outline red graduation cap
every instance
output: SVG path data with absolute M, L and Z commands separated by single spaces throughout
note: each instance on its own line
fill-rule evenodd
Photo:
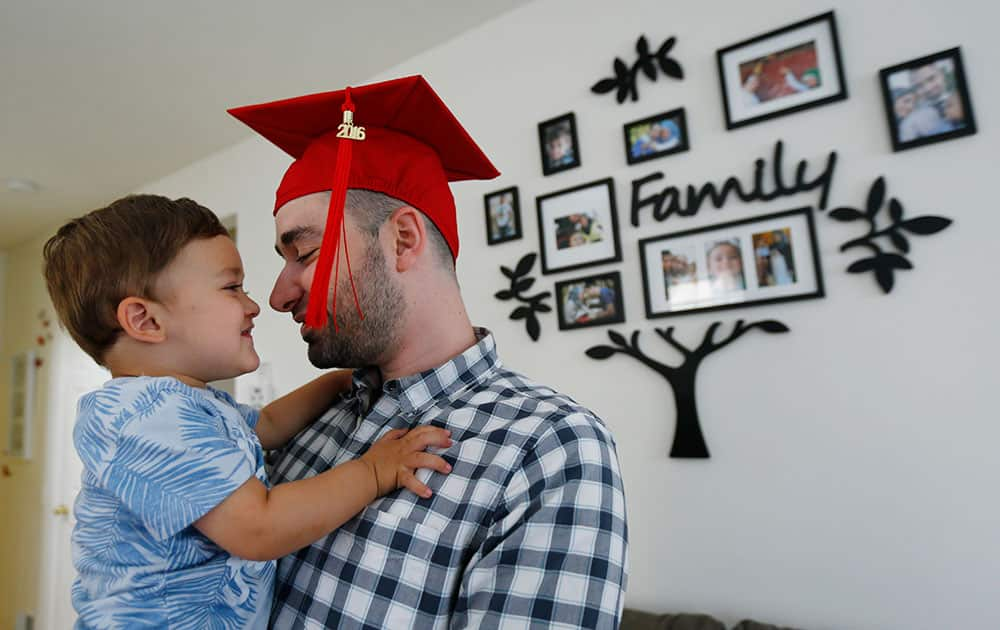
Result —
M 310 193 L 332 191 L 327 223 L 311 290 L 306 322 L 311 327 L 324 326 L 327 314 L 325 304 L 332 272 L 335 292 L 339 269 L 339 245 L 344 234 L 343 209 L 347 188 L 367 189 L 383 193 L 403 201 L 424 213 L 437 227 L 457 259 L 459 247 L 455 202 L 447 182 L 498 177 L 498 171 L 422 76 L 412 76 L 363 86 L 231 109 L 227 111 L 295 158 L 277 189 L 274 214 L 287 202 Z M 346 258 L 350 274 L 349 254 Z

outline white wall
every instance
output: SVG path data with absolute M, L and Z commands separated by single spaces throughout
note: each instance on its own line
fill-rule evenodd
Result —
M 993 451 L 1000 434 L 994 403 L 998 374 L 990 361 L 1000 349 L 993 315 L 999 306 L 989 252 L 1000 226 L 993 193 L 1000 91 L 992 71 L 1000 65 L 995 30 L 1000 11 L 995 5 L 968 0 L 933 5 L 843 0 L 834 5 L 808 0 L 621 2 L 539 0 L 372 79 L 423 72 L 505 174 L 496 181 L 455 185 L 463 244 L 459 273 L 474 321 L 493 328 L 506 363 L 568 392 L 604 416 L 616 436 L 626 479 L 632 548 L 628 605 L 659 611 L 704 611 L 732 623 L 745 617 L 808 628 L 1000 627 L 1000 609 L 994 604 L 1000 561 L 1000 505 L 995 499 L 1000 467 Z M 630 227 L 627 218 L 631 180 L 661 169 L 675 185 L 749 176 L 755 157 L 768 157 L 776 139 L 785 139 L 787 159 L 808 159 L 816 170 L 829 150 L 840 152 L 830 205 L 860 205 L 874 176 L 883 175 L 911 214 L 941 214 L 955 219 L 954 226 L 935 237 L 913 239 L 915 271 L 901 274 L 892 295 L 882 295 L 871 279 L 844 273 L 853 258 L 837 251 L 858 229 L 817 217 L 827 299 L 645 321 L 636 243 L 639 238 L 816 203 L 816 195 L 701 212 L 698 216 Z M 534 196 L 611 175 L 616 182 L 624 260 L 609 267 L 624 274 L 627 323 L 619 331 L 641 330 L 650 354 L 677 361 L 652 332 L 653 326 L 676 325 L 680 339 L 694 343 L 712 320 L 779 318 L 793 329 L 787 337 L 751 334 L 707 361 L 699 373 L 699 406 L 712 460 L 688 461 L 666 458 L 675 422 L 671 392 L 657 374 L 622 356 L 600 364 L 584 357 L 584 349 L 606 339 L 604 328 L 559 333 L 553 315 L 544 320 L 541 341 L 530 343 L 520 325 L 506 319 L 511 307 L 491 297 L 505 282 L 497 269 L 538 248 Z M 837 12 L 850 100 L 726 133 L 715 64 L 715 49 L 832 8 Z M 148 191 L 190 196 L 225 214 L 236 210 L 251 288 L 264 303 L 277 268 L 270 214 L 273 191 L 288 160 L 269 144 L 254 138 L 144 188 Z M 961 44 L 980 130 L 979 135 L 893 155 L 890 148 L 877 81 L 877 69 Z M 675 56 L 687 71 L 685 81 L 640 81 L 640 101 L 620 105 L 587 89 L 608 72 L 615 55 L 633 61 L 633 43 L 641 32 L 655 45 L 676 34 Z M 691 152 L 628 168 L 621 152 L 621 124 L 679 106 L 687 107 Z M 257 329 L 258 349 L 272 365 L 279 394 L 312 374 L 293 325 L 265 309 Z M 584 166 L 547 178 L 541 176 L 535 124 L 570 110 L 576 111 Z M 482 193 L 519 185 L 526 239 L 485 248 Z M 542 287 L 575 274 L 539 277 Z

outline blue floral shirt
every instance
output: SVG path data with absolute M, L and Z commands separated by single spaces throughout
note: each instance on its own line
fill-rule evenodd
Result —
M 254 562 L 232 556 L 191 526 L 253 476 L 267 484 L 262 449 L 253 429 L 258 419 L 258 411 L 236 403 L 228 394 L 214 389 L 196 389 L 170 377 L 127 377 L 112 379 L 101 388 L 80 398 L 73 440 L 83 463 L 82 488 L 75 505 L 76 524 L 72 536 L 74 564 L 79 575 L 73 586 L 72 602 L 79 615 L 76 629 L 153 628 L 265 628 L 271 604 L 275 562 Z

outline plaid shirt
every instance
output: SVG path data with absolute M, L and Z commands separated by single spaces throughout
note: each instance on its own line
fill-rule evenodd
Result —
M 454 467 L 448 476 L 422 469 L 417 476 L 435 492 L 429 500 L 402 489 L 380 498 L 330 536 L 279 561 L 271 626 L 281 629 L 318 628 L 618 628 L 627 578 L 627 530 L 623 489 L 614 442 L 604 424 L 591 412 L 567 397 L 505 369 L 497 357 L 492 335 L 484 329 L 475 330 L 480 342 L 440 367 L 381 385 L 378 369 L 356 371 L 353 391 L 287 445 L 277 459 L 271 479 L 276 483 L 307 478 L 358 456 L 388 430 L 427 424 L 450 428 L 455 444 L 447 449 L 433 449 Z

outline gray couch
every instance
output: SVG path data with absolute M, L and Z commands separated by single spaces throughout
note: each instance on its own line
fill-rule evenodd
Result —
M 720 621 L 711 616 L 699 614 L 657 614 L 626 608 L 623 613 L 620 630 L 727 630 L 726 626 Z M 743 620 L 733 627 L 732 630 L 795 630 L 795 629 L 766 624 L 750 620 Z

